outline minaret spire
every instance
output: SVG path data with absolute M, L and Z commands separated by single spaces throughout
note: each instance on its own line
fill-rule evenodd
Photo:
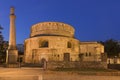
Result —
M 10 15 L 14 15 L 14 7 L 11 7 L 10 11 Z
M 14 7 L 11 7 L 10 10 L 10 28 L 9 41 L 9 47 L 7 48 L 12 49 L 16 49 L 16 34 L 15 21 L 16 17 L 14 13 Z
M 18 53 L 18 51 L 16 47 L 16 32 L 15 21 L 16 17 L 14 11 L 14 7 L 11 7 L 10 10 L 10 27 L 9 40 L 9 44 L 7 52 L 6 61 L 7 64 L 11 65 L 12 63 L 12 65 L 17 63 Z

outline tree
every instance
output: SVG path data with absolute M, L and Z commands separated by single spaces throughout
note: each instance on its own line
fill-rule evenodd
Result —
M 99 42 L 103 44 L 105 48 L 105 52 L 106 52 L 108 57 L 111 57 L 118 56 L 120 52 L 120 46 L 118 41 L 112 39 L 108 39 L 110 40 L 107 40 L 104 42 L 101 41 Z
M 6 40 L 5 42 L 2 34 L 2 31 L 3 29 L 0 25 L 0 63 L 3 62 L 1 63 L 5 62 L 6 54 L 6 50 L 8 46 L 8 42 Z
M 2 31 L 1 30 L 3 30 L 3 29 L 0 25 L 0 45 L 2 44 L 3 40 Z
M 0 63 L 2 61 L 2 57 L 4 56 L 2 56 L 3 52 L 3 40 L 2 31 L 1 30 L 3 29 L 0 25 Z

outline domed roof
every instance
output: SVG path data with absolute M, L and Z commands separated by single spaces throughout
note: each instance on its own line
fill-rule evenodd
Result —
M 71 26 L 67 24 L 59 22 L 40 22 L 42 23 L 38 23 L 32 26 L 31 28 L 31 32 L 30 37 L 43 36 L 47 35 L 48 36 L 59 36 L 72 37 L 74 36 L 74 28 Z

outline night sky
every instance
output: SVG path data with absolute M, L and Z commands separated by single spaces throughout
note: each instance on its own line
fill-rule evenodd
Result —
M 29 38 L 30 33 L 30 29 L 32 25 L 41 22 L 54 21 L 67 23 L 75 28 L 75 37 L 81 41 L 104 41 L 108 39 L 112 38 L 116 40 L 120 40 L 120 0 L 0 0 L 0 24 L 4 29 L 2 32 L 5 40 L 9 41 L 9 21 L 10 7 L 13 6 L 15 7 L 16 21 L 16 29 L 17 43 L 23 43 L 25 39 Z

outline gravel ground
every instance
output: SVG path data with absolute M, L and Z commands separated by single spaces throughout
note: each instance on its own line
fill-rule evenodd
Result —
M 43 69 L 35 68 L 0 68 L 0 80 L 120 80 L 120 76 L 104 76 L 103 74 L 103 76 L 87 75 L 82 75 L 74 73 L 62 72 L 45 71 L 41 70 Z

